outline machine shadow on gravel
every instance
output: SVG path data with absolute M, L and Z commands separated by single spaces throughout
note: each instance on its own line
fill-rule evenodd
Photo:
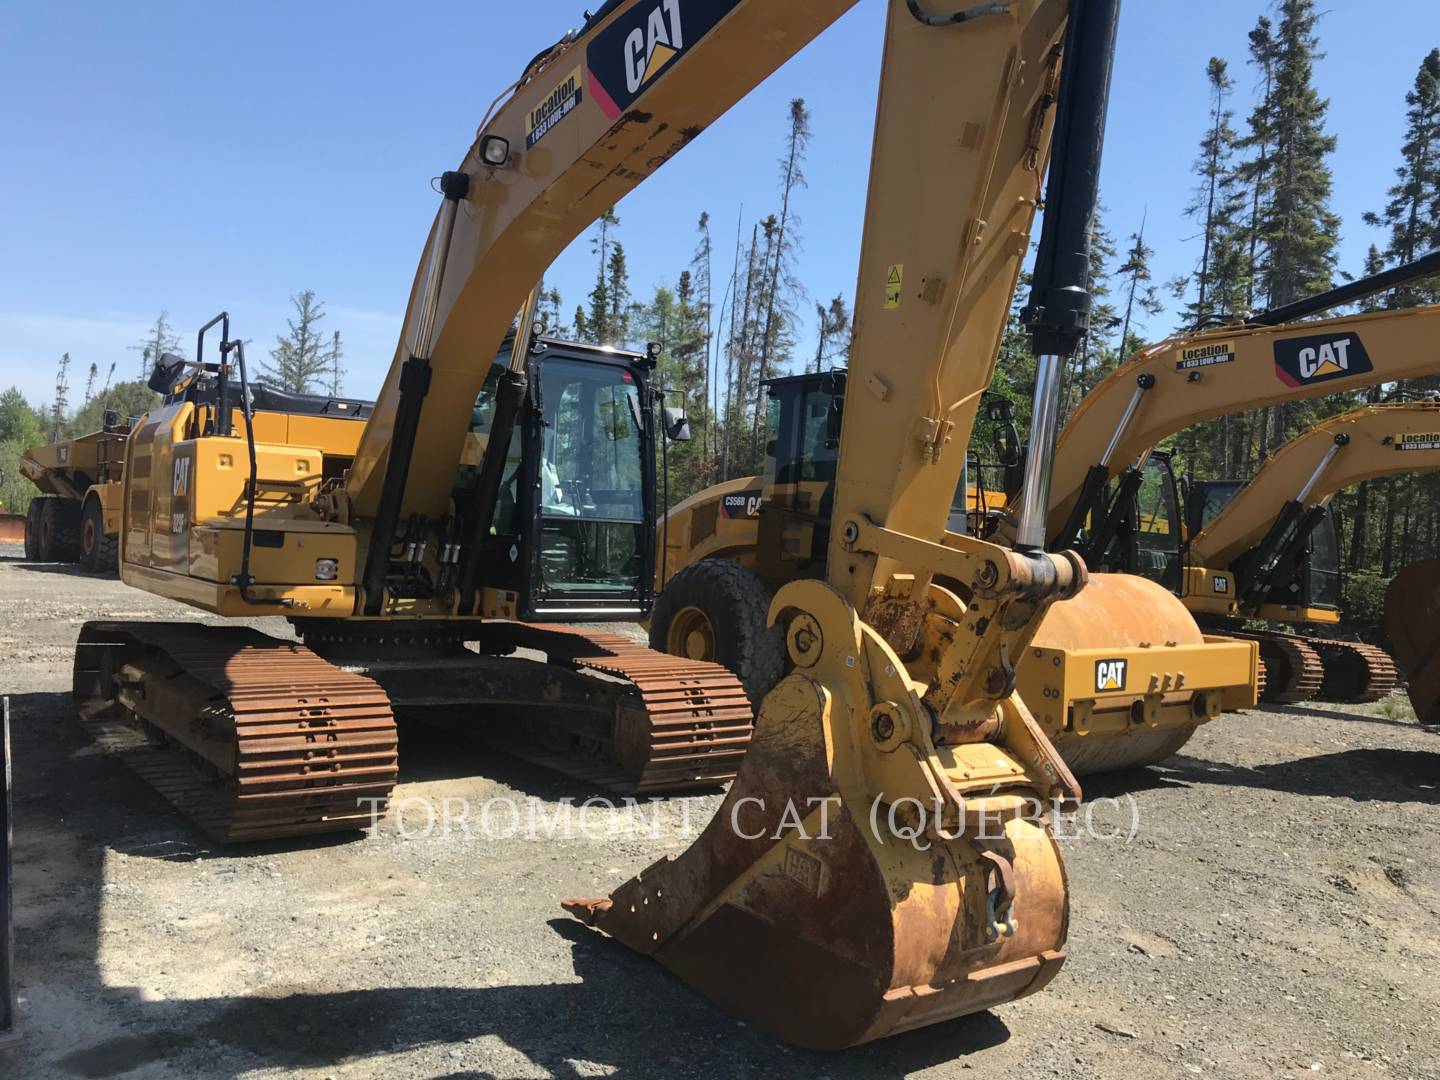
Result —
M 1344 798 L 1359 802 L 1379 802 L 1440 804 L 1440 752 L 1413 751 L 1390 748 L 1359 748 L 1264 765 L 1254 768 L 1178 755 L 1152 768 L 1167 782 L 1234 786 L 1287 792 L 1301 795 Z
M 660 969 L 569 919 L 555 919 L 550 926 L 571 943 L 579 984 L 481 988 L 405 987 L 136 1005 L 135 1023 L 149 1032 L 112 1039 L 73 1051 L 56 1063 L 66 1074 L 81 1077 L 109 1076 L 118 1061 L 127 1069 L 166 1059 L 208 1076 L 238 1076 L 257 1067 L 318 1068 L 375 1055 L 494 1036 L 556 1078 L 591 1076 L 578 1063 L 607 1066 L 615 1077 L 669 1077 L 703 1070 L 708 1048 L 763 1074 L 899 1077 L 999 1045 L 1010 1038 L 1009 1028 L 991 1011 L 836 1053 L 824 1054 L 791 1049 L 736 1021 L 697 997 Z M 456 1071 L 455 1076 L 490 1074 Z

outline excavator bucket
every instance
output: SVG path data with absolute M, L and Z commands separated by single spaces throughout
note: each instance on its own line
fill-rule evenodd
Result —
M 1406 675 L 1409 696 L 1420 723 L 1427 727 L 1440 727 L 1440 558 L 1415 562 L 1401 570 L 1392 580 L 1386 591 L 1384 604 L 1385 628 L 1394 657 Z
M 1043 817 L 997 813 L 985 839 L 941 839 L 925 833 L 903 841 L 891 826 L 892 808 L 865 795 L 853 716 L 846 705 L 809 674 L 797 671 L 766 696 L 749 751 L 719 813 L 689 850 L 657 862 L 605 899 L 565 901 L 566 911 L 662 964 L 724 1009 L 793 1044 L 814 1049 L 839 1049 L 988 1008 L 1041 990 L 1063 964 L 1069 909 L 1060 853 Z M 989 763 L 1006 757 L 997 745 L 977 744 L 968 748 Z

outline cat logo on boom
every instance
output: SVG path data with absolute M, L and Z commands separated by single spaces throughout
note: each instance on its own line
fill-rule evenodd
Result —
M 741 0 L 656 0 L 652 5 L 639 5 L 627 15 L 617 19 L 596 36 L 586 50 L 592 95 L 610 119 L 616 119 L 681 56 L 703 38 L 739 4 Z
M 1369 355 L 1357 334 L 1346 334 L 1335 336 L 1309 336 L 1276 341 L 1274 345 L 1276 372 L 1278 378 L 1287 386 L 1298 387 L 1366 373 L 1373 370 Z
M 1124 659 L 1096 660 L 1095 679 L 1095 688 L 1097 692 L 1122 691 L 1126 688 L 1128 661 Z

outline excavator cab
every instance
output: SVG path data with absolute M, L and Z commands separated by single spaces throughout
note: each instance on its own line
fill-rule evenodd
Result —
M 653 553 L 649 539 L 656 529 L 655 422 L 648 382 L 653 364 L 645 354 L 540 338 L 532 345 L 526 402 L 509 444 L 501 488 L 483 552 L 491 586 L 517 595 L 517 618 L 562 621 L 639 618 L 648 613 L 652 597 Z M 478 468 L 495 414 L 497 387 L 505 365 L 497 360 L 476 401 L 455 490 L 456 505 L 469 505 L 480 478 Z M 509 339 L 500 356 L 510 355 Z
M 1134 496 L 1117 507 L 1117 523 L 1096 568 L 1106 571 L 1129 573 L 1145 577 L 1173 592 L 1179 592 L 1182 572 L 1182 514 L 1180 497 L 1169 451 L 1153 450 L 1143 464 Z M 1088 528 L 1079 535 L 1082 545 L 1089 540 Z
M 1263 619 L 1288 620 L 1299 610 L 1313 615 L 1328 613 L 1332 618 L 1321 617 L 1321 621 L 1335 621 L 1341 612 L 1343 584 L 1336 513 L 1332 506 L 1316 518 L 1303 542 L 1295 542 L 1295 523 L 1276 545 L 1266 566 L 1256 568 L 1257 549 L 1253 549 L 1234 563 L 1238 584 L 1242 589 L 1245 579 L 1262 570 L 1273 578 L 1255 615 Z M 1190 486 L 1186 500 L 1186 519 L 1190 536 L 1201 533 L 1245 486 L 1243 481 L 1227 479 L 1194 482 Z

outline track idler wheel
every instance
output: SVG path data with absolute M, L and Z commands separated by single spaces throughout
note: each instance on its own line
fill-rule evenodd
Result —
M 975 1012 L 1033 993 L 1047 984 L 1063 964 L 1069 910 L 1060 852 L 1045 822 L 1017 816 L 990 823 L 983 840 L 918 837 L 909 843 L 890 831 L 888 806 L 865 795 L 857 764 L 857 740 L 871 736 L 817 679 L 797 671 L 766 697 L 749 751 L 718 815 L 687 852 L 657 862 L 604 900 L 567 900 L 565 910 L 660 963 L 721 1007 L 787 1042 L 813 1049 L 838 1049 Z

